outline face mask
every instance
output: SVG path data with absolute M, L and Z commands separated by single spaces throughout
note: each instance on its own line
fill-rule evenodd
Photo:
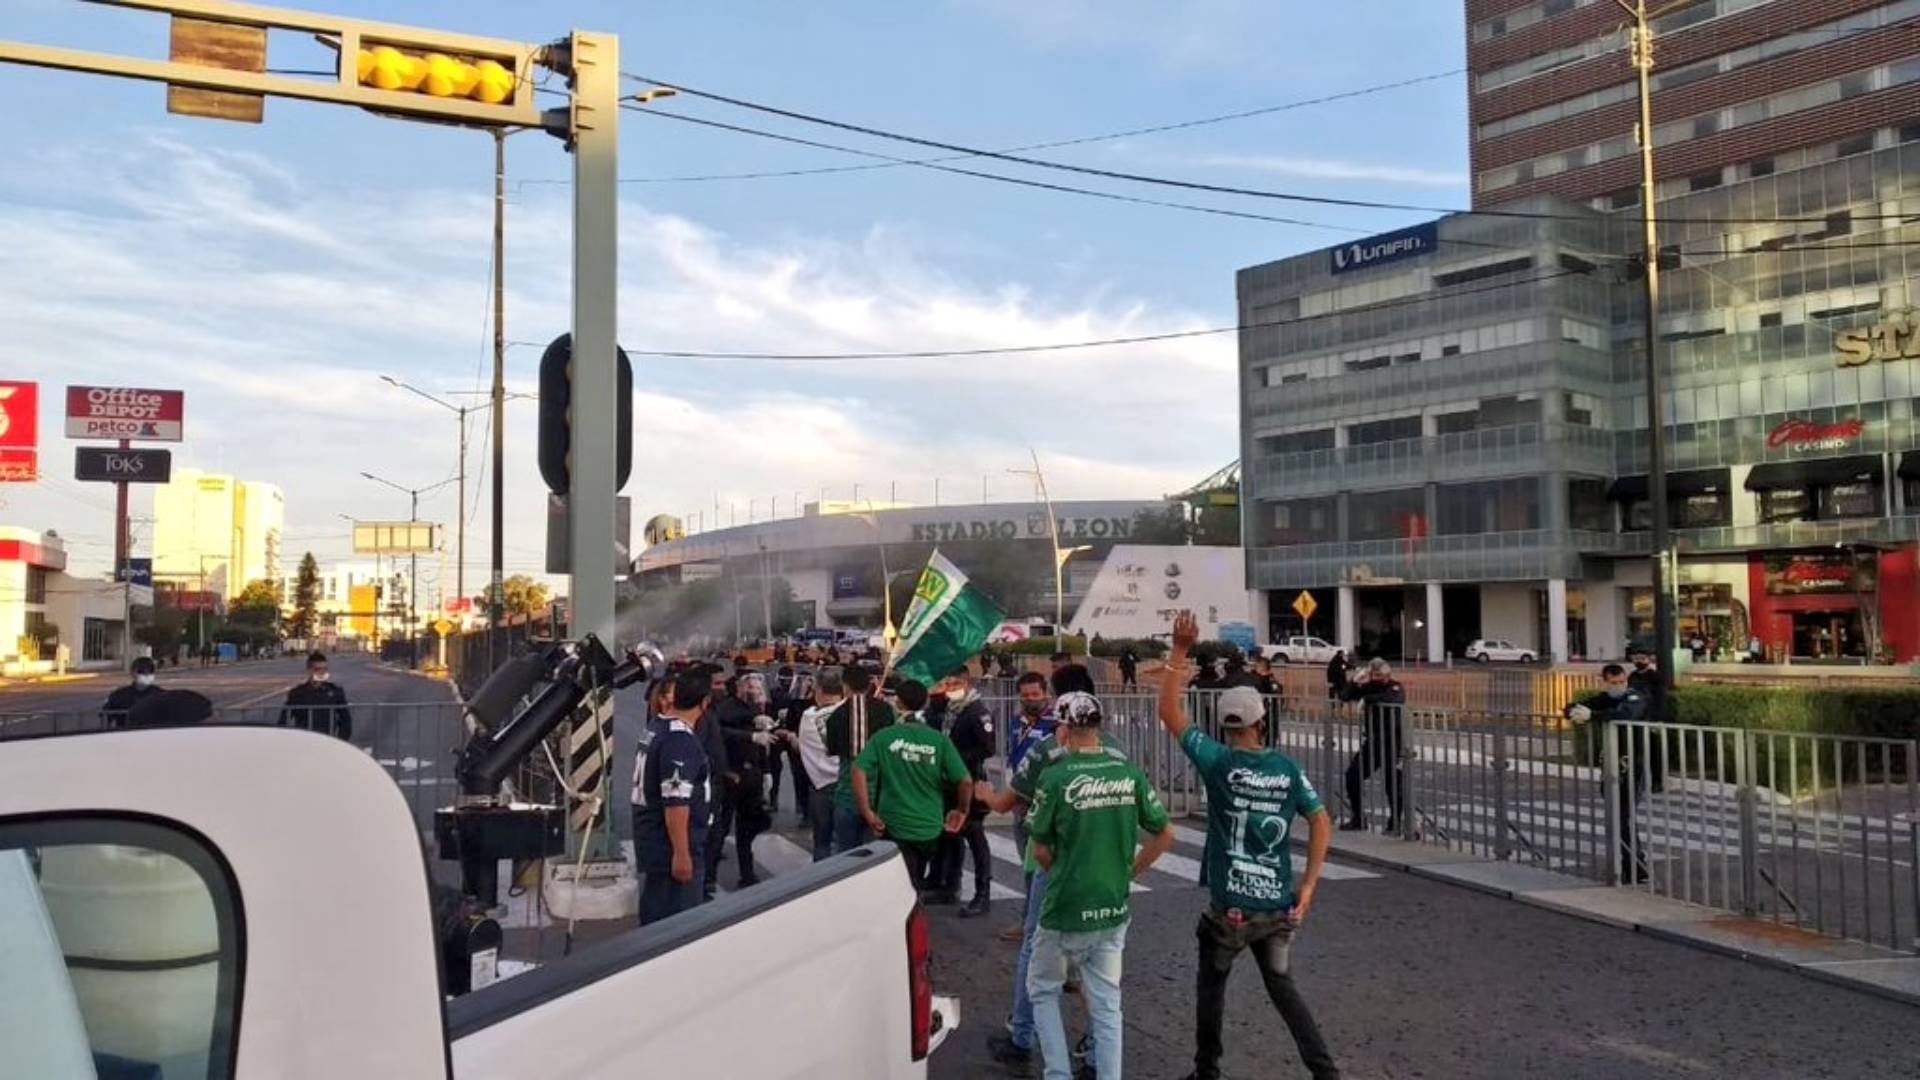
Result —
M 323 670 L 319 671 L 310 672 L 310 679 L 315 683 L 324 683 L 328 681 L 330 677 L 329 672 Z
M 1606 692 L 1609 697 L 1616 699 L 1623 698 L 1627 693 L 1629 688 L 1625 686 L 1616 686 L 1610 685 L 1606 687 Z
M 152 687 L 156 681 L 156 676 L 151 674 L 137 674 L 134 678 L 134 683 L 136 687 L 143 689 Z
M 1021 701 L 1021 710 L 1024 715 L 1030 718 L 1039 718 L 1044 712 L 1046 703 L 1042 701 Z

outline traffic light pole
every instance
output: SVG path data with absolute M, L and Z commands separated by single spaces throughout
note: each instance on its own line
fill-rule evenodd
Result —
M 496 654 L 496 643 L 504 610 L 503 548 L 504 544 L 504 403 L 505 399 L 504 370 L 505 338 L 504 327 L 504 201 L 506 128 L 496 128 L 492 131 L 495 142 L 495 175 L 493 219 L 493 352 L 491 433 L 492 449 L 490 589 L 488 593 L 488 671 L 494 670 L 503 660 Z
M 619 108 L 618 44 L 614 36 L 575 31 L 566 47 L 573 83 L 570 130 L 574 160 L 573 313 L 570 407 L 569 534 L 571 581 L 569 635 L 577 638 L 592 632 L 611 647 L 616 642 L 614 596 L 618 433 L 617 294 L 617 143 Z

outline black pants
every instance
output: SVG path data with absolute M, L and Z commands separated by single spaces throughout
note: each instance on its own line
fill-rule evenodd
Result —
M 937 887 L 937 880 L 940 875 L 940 837 L 931 840 L 917 841 L 894 840 L 902 855 L 915 890 L 925 890 Z
M 942 864 L 941 887 L 945 892 L 958 893 L 962 883 L 967 855 L 971 853 L 974 881 L 974 898 L 990 897 L 992 880 L 991 856 L 983 817 L 970 814 L 965 825 L 958 833 L 943 835 L 940 841 Z
M 1635 809 L 1646 798 L 1645 791 L 1635 787 L 1634 778 L 1629 770 L 1622 766 L 1618 774 L 1619 791 L 1617 816 L 1620 851 L 1620 873 L 1623 881 L 1630 884 L 1646 880 L 1650 873 L 1645 846 L 1638 842 L 1635 831 Z
M 1370 735 L 1363 737 L 1360 748 L 1351 759 L 1344 775 L 1349 817 L 1356 822 L 1364 819 L 1363 781 L 1378 771 L 1384 773 L 1383 777 L 1391 822 L 1396 826 L 1399 820 L 1401 785 L 1404 771 L 1398 750 L 1397 740 L 1377 740 Z
M 731 799 L 727 799 L 717 808 L 707 839 L 705 854 L 705 888 L 710 894 L 718 885 L 718 868 L 723 856 L 726 837 L 732 832 L 735 839 L 739 886 L 743 888 L 757 883 L 758 877 L 752 854 L 752 842 L 767 827 L 763 814 L 741 812 Z
M 1216 1080 L 1219 1076 L 1226 989 L 1235 960 L 1243 948 L 1251 951 L 1271 999 L 1297 1044 L 1301 1058 L 1314 1078 L 1336 1078 L 1340 1074 L 1307 1005 L 1290 975 L 1290 952 L 1293 929 L 1284 912 L 1251 912 L 1237 925 L 1216 909 L 1203 912 L 1198 926 L 1199 960 L 1196 1002 L 1196 1080 Z
M 705 856 L 705 891 L 710 894 L 715 891 L 718 883 L 718 868 L 723 856 L 726 837 L 733 831 L 736 816 L 731 793 L 726 793 L 715 808 L 712 822 L 707 837 Z

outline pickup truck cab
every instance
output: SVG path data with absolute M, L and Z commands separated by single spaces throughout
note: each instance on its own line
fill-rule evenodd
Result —
M 853 851 L 449 1001 L 445 998 L 421 836 L 395 783 L 364 753 L 336 740 L 293 729 L 209 726 L 9 740 L 0 754 L 0 1031 L 10 1076 L 202 1080 L 209 1078 L 444 1078 L 753 1076 L 924 1078 L 927 1056 L 957 1023 L 957 1006 L 931 993 L 926 925 L 895 849 L 882 843 Z
M 1336 652 L 1343 651 L 1342 647 L 1313 636 L 1296 636 L 1283 639 L 1277 642 L 1260 646 L 1261 653 L 1272 662 L 1283 663 L 1324 664 L 1330 662 Z
M 1465 654 L 1470 659 L 1476 662 L 1485 663 L 1497 661 L 1531 663 L 1537 659 L 1535 650 L 1517 646 L 1507 640 L 1491 639 L 1476 639 L 1469 644 Z

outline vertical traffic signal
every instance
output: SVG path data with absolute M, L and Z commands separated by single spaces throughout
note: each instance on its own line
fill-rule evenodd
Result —
M 570 417 L 571 393 L 571 334 L 562 334 L 551 342 L 542 355 L 539 372 L 538 464 L 540 472 L 550 491 L 559 496 L 570 493 L 571 436 Z M 623 488 L 630 475 L 632 460 L 632 368 L 627 354 L 617 348 L 617 430 L 615 491 Z

